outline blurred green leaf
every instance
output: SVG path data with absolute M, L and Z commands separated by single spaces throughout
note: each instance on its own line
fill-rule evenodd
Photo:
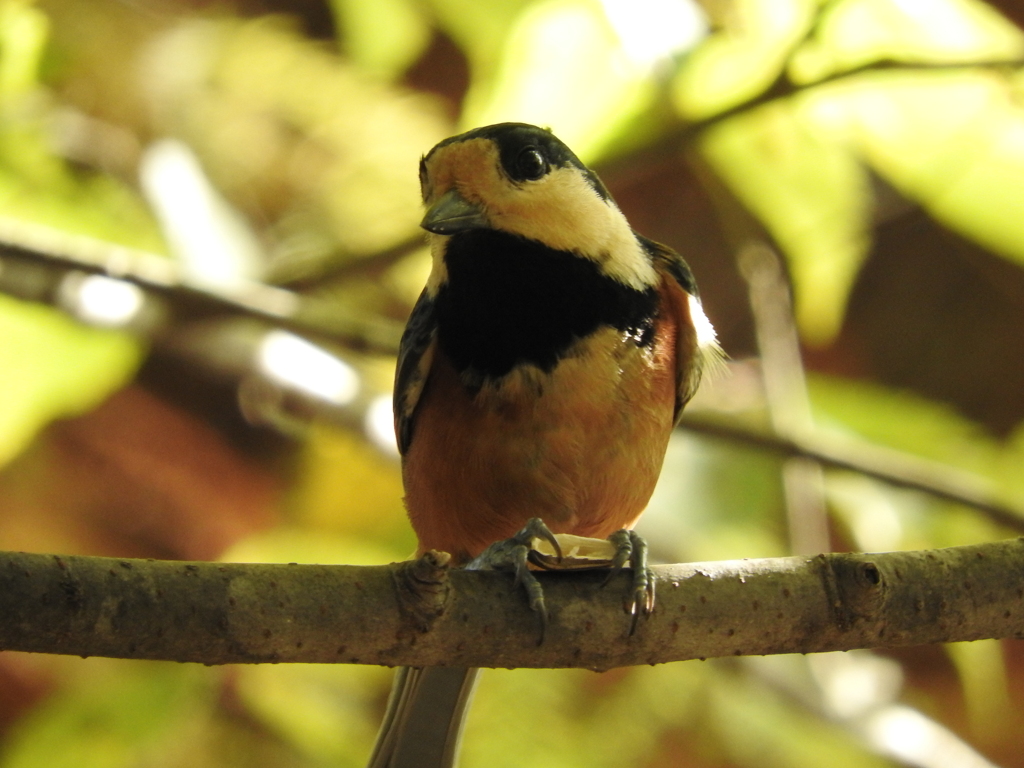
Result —
M 579 670 L 483 670 L 466 728 L 462 765 L 466 768 L 516 768 L 527 765 L 543 768 L 603 768 L 656 764 L 662 734 L 668 729 L 690 725 L 699 715 L 705 690 L 703 684 L 711 671 L 708 666 L 688 662 L 600 674 Z
M 842 472 L 827 472 L 825 488 L 829 507 L 835 518 L 848 532 L 853 547 L 863 551 L 919 550 L 981 543 L 1007 537 L 1009 532 L 972 509 L 935 499 L 924 493 L 903 489 L 863 476 Z
M 818 4 L 815 0 L 740 0 L 730 5 L 727 24 L 690 54 L 674 81 L 673 94 L 676 109 L 685 120 L 692 121 L 703 119 L 743 103 L 764 92 L 777 78 L 784 69 L 792 51 L 807 33 L 813 22 Z
M 122 768 L 129 765 L 187 765 L 181 757 L 193 748 L 191 740 L 182 737 L 199 726 L 209 713 L 208 677 L 199 666 L 151 662 L 134 662 L 97 660 L 79 668 L 79 677 L 64 691 L 51 698 L 20 722 L 6 744 L 0 763 L 0 768 Z
M 364 0 L 331 0 L 331 5 L 340 22 L 344 52 L 365 71 L 389 79 L 395 78 L 417 59 L 429 41 L 430 30 L 420 5 L 409 0 L 377 0 L 371 3 Z
M 402 501 L 403 494 L 401 469 L 398 461 L 369 448 L 365 439 L 346 430 L 319 427 L 313 430 L 304 448 L 302 464 L 288 505 L 295 523 L 324 533 L 331 532 L 356 542 L 375 541 L 392 547 L 388 552 L 378 552 L 378 563 L 408 557 L 415 551 L 416 543 L 407 519 Z M 363 560 L 342 560 L 353 564 Z M 384 382 L 380 391 L 391 384 Z
M 239 696 L 249 712 L 274 734 L 320 766 L 363 766 L 372 749 L 373 741 L 379 726 L 374 706 L 387 685 L 392 673 L 384 668 L 359 665 L 327 665 L 294 664 L 290 665 L 254 665 L 238 668 L 237 684 Z
M 811 343 L 821 344 L 831 340 L 840 329 L 850 289 L 869 248 L 869 185 L 866 173 L 851 151 L 808 122 L 799 103 L 784 102 L 766 105 L 750 113 L 739 115 L 707 130 L 700 144 L 702 152 L 739 198 L 762 221 L 786 254 L 794 286 L 797 321 L 804 337 Z
M 1009 724 L 1009 713 L 1013 708 L 1008 688 L 1007 670 L 1002 642 L 998 640 L 982 640 L 973 642 L 951 643 L 943 646 L 955 666 L 963 688 L 964 699 L 971 728 L 975 735 L 982 738 L 991 737 Z
M 11 0 L 0 5 L 0 216 L 30 220 L 57 228 L 144 248 L 159 249 L 162 241 L 151 218 L 136 196 L 122 184 L 104 176 L 74 173 L 53 153 L 48 141 L 48 122 L 52 117 L 52 106 L 36 80 L 49 26 L 46 17 L 29 3 Z M 7 372 L 0 382 L 0 463 L 6 462 L 27 444 L 36 431 L 53 419 L 87 411 L 127 380 L 141 358 L 138 345 L 122 334 L 84 328 L 50 309 L 0 297 L 0 370 Z
M 925 533 L 925 521 L 934 517 L 935 505 L 923 494 L 896 488 L 876 480 L 854 473 L 832 471 L 825 473 L 825 496 L 834 522 L 847 533 L 853 547 L 862 551 L 871 552 L 926 548 L 935 544 Z
M 94 407 L 114 390 L 127 382 L 140 360 L 140 347 L 125 334 L 87 328 L 44 306 L 26 304 L 0 295 L 0 369 L 6 372 L 0 379 L 0 464 L 5 463 L 24 447 L 39 429 L 53 419 L 82 413 Z
M 496 72 L 502 57 L 505 41 L 514 25 L 515 20 L 522 10 L 532 4 L 535 0 L 491 0 L 485 3 L 474 0 L 430 0 L 430 6 L 443 30 L 453 39 L 469 60 L 472 79 L 471 88 L 486 88 Z
M 1004 481 L 1004 487 L 1008 497 L 1024 504 L 1024 453 L 1024 423 L 1021 423 L 1004 443 L 1004 450 L 1000 458 L 1000 474 Z
M 12 98 L 23 96 L 36 88 L 38 68 L 46 45 L 49 29 L 48 18 L 31 4 L 30 0 L 5 0 L 0 6 L 0 99 L 2 105 L 9 105 Z
M 991 475 L 998 465 L 1002 446 L 977 424 L 955 412 L 950 406 L 927 399 L 908 391 L 895 390 L 869 381 L 858 381 L 811 373 L 808 377 L 808 386 L 815 420 L 821 428 L 855 434 L 869 441 L 984 475 Z
M 393 561 L 407 553 L 398 554 L 380 545 L 371 539 L 338 535 L 308 527 L 280 527 L 243 539 L 224 552 L 220 559 L 226 562 L 343 564 L 352 565 L 377 565 Z
M 808 383 L 815 420 L 820 428 L 842 434 L 854 434 L 873 443 L 937 462 L 937 467 L 946 466 L 973 474 L 1009 500 L 1020 499 L 1015 493 L 1020 466 L 1014 443 L 1003 444 L 948 406 L 908 392 L 893 390 L 874 383 L 810 374 Z M 976 543 L 1005 536 L 1007 532 L 976 511 L 934 499 L 919 492 L 895 488 L 874 479 L 846 473 L 829 473 L 826 485 L 831 506 L 847 524 L 859 547 L 873 551 L 889 549 L 922 549 Z
M 737 765 L 752 768 L 873 768 L 892 768 L 893 763 L 871 753 L 852 736 L 840 728 L 785 700 L 752 678 L 736 675 L 720 674 L 710 692 L 710 717 L 713 727 L 718 733 L 718 742 Z
M 1024 37 L 1020 30 L 985 3 L 971 0 L 937 0 L 902 2 L 891 0 L 845 0 L 828 4 L 813 36 L 795 53 L 789 72 L 794 82 L 805 83 L 881 60 L 916 62 L 966 62 L 1019 58 L 1024 51 Z
M 484 670 L 473 699 L 473 707 L 466 724 L 461 765 L 465 768 L 516 768 L 525 765 L 546 767 L 585 768 L 594 760 L 600 761 L 600 752 L 579 749 L 579 745 L 586 742 L 586 727 L 580 720 L 578 686 L 581 672 L 565 670 Z
M 939 220 L 994 251 L 1024 264 L 1024 187 L 1019 183 L 1024 173 L 1024 115 L 1006 78 L 994 72 L 980 70 L 959 72 L 882 73 L 859 77 L 856 83 L 828 86 L 835 98 L 829 99 L 828 108 L 846 116 L 850 123 L 853 142 L 875 169 L 908 197 L 919 202 Z
M 633 120 L 654 95 L 653 82 L 646 68 L 630 60 L 600 5 L 592 0 L 545 0 L 529 7 L 517 18 L 504 43 L 503 55 L 493 79 L 475 78 L 464 108 L 462 124 L 467 127 L 505 121 L 519 121 L 548 126 L 581 157 L 588 157 L 610 140 L 622 126 Z
M 862 155 L 907 196 L 919 201 L 942 221 L 1004 255 L 1024 261 L 1024 223 L 1017 213 L 1024 202 L 1018 181 L 1024 169 L 1024 112 L 1017 107 L 1005 76 L 980 72 L 882 73 L 809 91 L 732 119 L 707 131 L 700 146 L 717 171 L 761 220 L 786 252 L 796 291 L 796 314 L 803 336 L 814 345 L 830 341 L 840 326 L 848 294 L 868 246 L 869 184 L 857 158 Z M 812 35 L 794 55 L 788 74 L 799 84 L 882 59 L 932 62 L 1015 59 L 1024 51 L 1024 36 L 989 7 L 969 0 L 950 0 L 922 5 L 874 0 L 848 0 L 825 7 Z M 790 3 L 768 23 L 756 23 L 767 6 L 752 2 L 739 5 L 747 26 L 736 22 L 702 45 L 680 73 L 676 93 L 679 110 L 690 119 L 706 117 L 757 95 L 777 76 L 795 42 L 809 31 L 812 5 Z
M 535 766 L 557 768 L 610 768 L 624 766 L 679 764 L 678 744 L 686 744 L 687 752 L 700 755 L 714 765 L 725 764 L 755 768 L 818 768 L 825 765 L 846 768 L 884 768 L 892 764 L 875 756 L 837 726 L 824 725 L 812 712 L 778 695 L 755 677 L 740 674 L 728 663 L 691 661 L 598 674 L 575 670 L 484 670 L 466 728 L 462 765 L 467 768 Z
M 0 215 L 25 219 L 64 230 L 158 252 L 163 251 L 163 242 L 155 223 L 138 196 L 128 187 L 112 178 L 97 174 L 75 173 L 55 153 L 50 141 L 56 106 L 38 83 L 38 72 L 46 47 L 49 25 L 47 17 L 30 3 L 22 0 L 5 0 L 0 6 Z
M 652 544 L 654 556 L 668 562 L 679 562 L 725 558 L 782 556 L 788 553 L 780 525 L 784 508 L 780 481 L 781 463 L 778 458 L 754 449 L 741 449 L 730 443 L 692 436 L 678 430 L 672 437 L 656 490 L 637 528 Z
M 288 278 L 301 274 L 307 260 L 333 256 L 332 251 L 365 256 L 394 246 L 413 235 L 421 211 L 416 171 L 420 155 L 451 132 L 439 103 L 429 96 L 381 82 L 321 46 L 313 45 L 277 17 L 245 21 L 186 21 L 162 36 L 145 59 L 148 89 L 161 96 L 157 129 L 183 137 L 197 152 L 214 182 L 255 221 L 265 220 L 286 264 L 278 276 Z

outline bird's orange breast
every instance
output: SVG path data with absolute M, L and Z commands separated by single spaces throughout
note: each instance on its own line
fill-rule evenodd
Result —
M 620 331 L 604 326 L 575 344 L 549 374 L 533 366 L 519 366 L 509 374 L 474 391 L 467 388 L 442 350 L 438 349 L 415 414 L 414 436 L 404 459 L 406 505 L 422 551 L 433 549 L 451 552 L 459 563 L 474 557 L 493 542 L 513 536 L 531 517 L 541 517 L 551 530 L 598 538 L 632 525 L 646 506 L 658 477 L 674 419 L 676 396 L 677 314 L 663 310 L 655 321 L 655 341 L 643 347 Z

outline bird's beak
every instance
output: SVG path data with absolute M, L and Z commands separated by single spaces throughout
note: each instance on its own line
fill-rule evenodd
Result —
M 483 211 L 480 207 L 465 200 L 456 189 L 452 188 L 438 199 L 428 210 L 421 222 L 420 226 L 430 232 L 443 235 L 449 235 L 469 230 L 489 227 L 489 223 Z

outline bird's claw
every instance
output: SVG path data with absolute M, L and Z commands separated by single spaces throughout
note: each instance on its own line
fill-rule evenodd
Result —
M 632 617 L 630 631 L 630 635 L 634 634 L 641 614 L 648 616 L 653 611 L 655 600 L 655 581 L 653 573 L 648 565 L 648 546 L 645 540 L 632 530 L 623 529 L 612 534 L 608 539 L 616 548 L 614 559 L 609 573 L 604 582 L 605 585 L 628 564 L 632 571 L 632 583 L 625 609 Z
M 541 626 L 539 645 L 543 642 L 548 621 L 548 616 L 542 586 L 528 566 L 532 563 L 541 567 L 557 569 L 564 555 L 560 542 L 540 518 L 531 518 L 523 529 L 510 538 L 494 543 L 465 567 L 470 570 L 498 570 L 513 571 L 515 576 L 514 587 L 525 590 L 531 610 L 538 614 Z M 630 530 L 623 529 L 612 534 L 608 539 L 614 549 L 609 572 L 602 585 L 606 585 L 628 564 L 632 573 L 632 582 L 624 608 L 631 617 L 630 635 L 635 633 L 640 616 L 647 616 L 653 611 L 655 600 L 655 581 L 653 573 L 648 565 L 648 545 L 642 537 Z M 533 543 L 537 539 L 543 539 L 551 545 L 556 555 L 556 564 L 551 564 L 550 558 L 540 559 Z
M 540 518 L 531 518 L 523 529 L 510 538 L 493 543 L 482 553 L 465 566 L 467 570 L 512 570 L 515 576 L 514 588 L 522 587 L 526 593 L 531 610 L 538 614 L 541 626 L 539 644 L 543 643 L 548 621 L 548 615 L 542 586 L 529 568 L 533 539 L 541 538 L 549 542 L 557 553 L 558 559 L 562 557 L 561 546 L 554 535 Z

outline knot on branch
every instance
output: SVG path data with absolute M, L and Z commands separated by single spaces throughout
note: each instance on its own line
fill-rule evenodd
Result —
M 430 550 L 417 559 L 401 563 L 394 573 L 395 584 L 400 608 L 404 618 L 419 632 L 427 632 L 445 611 L 450 597 L 451 587 L 449 579 L 451 555 L 446 552 Z
M 841 629 L 847 630 L 857 621 L 870 620 L 879 615 L 882 608 L 887 584 L 883 572 L 875 562 L 864 555 L 852 554 L 833 554 L 818 556 L 823 579 L 835 620 Z

